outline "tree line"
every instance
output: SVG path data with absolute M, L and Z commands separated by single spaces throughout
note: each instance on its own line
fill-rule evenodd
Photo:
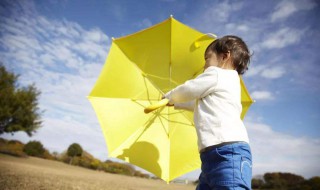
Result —
M 31 141 L 26 144 L 16 140 L 7 140 L 0 137 L 0 153 L 7 154 L 13 156 L 22 157 L 26 157 L 30 156 L 37 157 L 45 159 L 54 160 L 66 163 L 71 165 L 83 167 L 89 169 L 107 172 L 110 173 L 147 178 L 156 178 L 137 170 L 133 166 L 129 164 L 116 162 L 111 160 L 101 161 L 82 149 L 81 145 L 77 143 L 72 143 L 67 149 L 67 150 L 61 153 L 53 152 L 52 154 L 44 147 L 40 141 Z
M 46 159 L 54 160 L 63 162 L 67 164 L 78 166 L 86 168 L 93 170 L 102 171 L 109 173 L 146 178 L 150 178 L 159 179 L 149 175 L 135 169 L 132 165 L 124 163 L 120 163 L 109 160 L 103 162 L 95 158 L 84 150 L 79 143 L 73 143 L 62 153 L 53 152 L 52 154 L 46 149 L 44 147 L 41 142 L 37 141 L 31 141 L 26 144 L 21 143 L 20 141 L 14 140 L 7 140 L 0 137 L 0 153 L 10 154 L 9 155 L 22 157 L 33 156 L 41 158 Z M 273 172 L 271 173 L 266 173 L 260 177 L 256 177 L 252 179 L 252 189 L 271 190 L 320 190 L 320 176 L 313 177 L 309 179 L 305 179 L 304 177 L 291 173 Z
M 265 173 L 262 178 L 253 178 L 252 181 L 252 187 L 253 189 L 284 190 L 320 190 L 320 178 L 319 176 L 313 177 L 309 179 L 305 179 L 304 177 L 294 174 L 290 173 L 277 172 L 274 172 L 270 173 Z

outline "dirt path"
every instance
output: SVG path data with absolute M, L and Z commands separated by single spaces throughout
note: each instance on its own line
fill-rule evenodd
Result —
M 68 165 L 60 162 L 41 159 L 32 157 L 26 158 L 19 158 L 6 155 L 0 154 L 0 190 L 195 190 L 195 185 L 172 184 L 168 185 L 164 182 L 159 180 L 146 179 L 106 173 Z

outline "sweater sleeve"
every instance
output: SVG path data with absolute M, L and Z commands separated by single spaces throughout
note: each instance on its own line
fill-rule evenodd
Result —
M 212 70 L 206 71 L 194 79 L 186 81 L 184 84 L 178 86 L 174 89 L 165 94 L 165 97 L 170 100 L 169 101 L 170 104 L 183 103 L 202 98 L 213 92 L 214 89 L 217 83 L 217 81 L 218 75 L 216 70 L 214 69 L 210 69 Z
M 185 110 L 194 111 L 194 108 L 196 104 L 196 100 L 192 100 L 192 101 L 180 103 L 175 103 L 174 106 L 175 109 L 181 109 Z

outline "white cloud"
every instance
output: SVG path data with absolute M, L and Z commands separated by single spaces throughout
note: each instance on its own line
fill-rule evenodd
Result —
M 1 50 L 0 52 L 1 60 L 8 68 L 16 73 L 20 74 L 19 82 L 23 85 L 34 83 L 41 92 L 40 101 L 40 109 L 45 111 L 42 117 L 43 122 L 43 126 L 31 139 L 21 132 L 14 136 L 25 142 L 34 139 L 41 140 L 44 146 L 52 150 L 61 151 L 66 149 L 68 145 L 74 142 L 80 143 L 84 148 L 95 156 L 101 159 L 106 159 L 107 152 L 103 136 L 93 110 L 89 102 L 86 98 L 93 86 L 100 72 L 110 46 L 110 38 L 97 28 L 86 30 L 76 23 L 65 20 L 52 20 L 30 11 L 27 14 L 16 7 L 11 7 L 10 10 L 13 16 L 8 17 L 0 15 L 1 26 L 0 45 Z M 17 5 L 13 4 L 12 6 L 28 6 L 28 2 L 23 2 L 22 5 Z
M 94 30 L 87 31 L 84 36 L 85 39 L 86 37 L 86 39 L 94 42 L 98 42 L 98 43 L 105 40 L 104 38 L 107 37 L 98 29 L 92 29 Z
M 285 1 L 281 1 L 277 6 L 275 11 L 271 16 L 271 20 L 274 21 L 278 20 L 279 19 L 283 19 L 289 16 L 298 10 L 294 3 L 292 2 Z
M 275 67 L 273 67 L 265 69 L 261 72 L 261 76 L 265 78 L 274 79 L 282 77 L 285 73 L 285 69 L 283 67 L 277 66 Z
M 243 3 L 239 2 L 234 2 L 230 3 L 229 1 L 219 1 L 219 3 L 215 3 L 211 5 L 210 6 L 209 8 L 205 10 L 203 14 L 203 18 L 206 19 L 207 23 L 209 23 L 213 20 L 220 22 L 224 22 L 228 21 L 229 18 L 232 13 L 233 15 L 233 11 L 235 11 L 239 10 L 243 7 Z
M 253 77 L 258 75 L 268 66 L 266 65 L 258 65 L 254 66 L 250 67 L 250 68 L 245 74 L 246 77 Z
M 149 19 L 146 18 L 144 19 L 140 22 L 136 24 L 139 28 L 144 29 L 149 27 L 152 26 L 152 21 Z
M 246 124 L 250 138 L 250 142 L 253 154 L 253 158 L 254 162 L 253 170 L 255 174 L 263 174 L 267 172 L 273 172 L 278 171 L 285 172 L 289 172 L 304 176 L 308 178 L 319 175 L 320 169 L 319 163 L 320 151 L 320 140 L 312 139 L 304 137 L 297 137 L 274 131 L 271 127 L 267 125 L 262 123 L 248 122 Z
M 270 33 L 262 43 L 262 45 L 260 45 L 264 48 L 271 49 L 278 49 L 283 48 L 290 45 L 298 43 L 301 39 L 303 34 L 305 33 L 307 29 L 293 29 L 286 27 L 284 28 L 282 28 L 277 31 Z
M 274 98 L 272 93 L 268 91 L 255 91 L 251 93 L 251 95 L 252 99 L 257 100 L 270 100 L 274 99 Z
M 233 31 L 248 32 L 250 30 L 249 26 L 245 25 L 247 24 L 240 23 L 242 24 L 229 23 L 227 24 L 226 25 L 226 29 L 229 31 Z
M 271 20 L 272 22 L 285 19 L 292 15 L 294 13 L 298 11 L 306 10 L 310 10 L 317 6 L 316 2 L 312 0 L 306 0 L 302 1 L 296 0 L 284 0 L 280 2 L 278 2 L 280 3 L 276 6 L 274 11 L 271 15 Z
M 251 67 L 246 73 L 245 76 L 247 77 L 251 77 L 258 76 L 269 79 L 276 79 L 281 77 L 287 72 L 285 72 L 286 70 L 281 66 L 274 66 L 274 64 L 270 65 L 269 64 L 265 64 L 263 65 L 259 65 Z
M 119 21 L 123 20 L 126 16 L 127 12 L 131 10 L 128 10 L 126 6 L 124 6 L 120 3 L 111 3 L 110 6 L 112 7 L 111 10 L 112 14 L 115 18 L 115 19 Z

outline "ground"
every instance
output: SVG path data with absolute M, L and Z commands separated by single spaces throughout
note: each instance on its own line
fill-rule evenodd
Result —
M 167 185 L 164 181 L 151 179 L 146 179 L 106 173 L 104 172 L 91 170 L 75 166 L 71 166 L 61 162 L 42 159 L 33 157 L 23 158 L 13 157 L 8 155 L 0 154 L 0 189 L 3 190 L 79 190 L 195 190 L 195 185 L 175 184 L 171 184 Z

